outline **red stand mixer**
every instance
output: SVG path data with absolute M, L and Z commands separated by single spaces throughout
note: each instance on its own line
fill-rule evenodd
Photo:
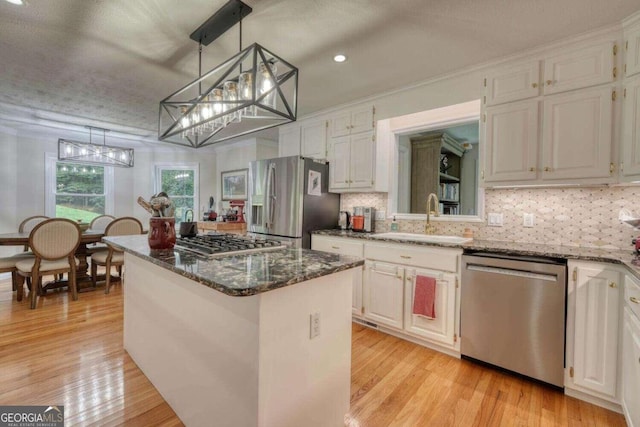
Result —
M 231 200 L 229 204 L 230 208 L 235 211 L 236 211 L 235 219 L 231 220 L 228 219 L 227 222 L 244 223 L 245 223 L 243 212 L 245 205 L 245 201 L 243 200 Z

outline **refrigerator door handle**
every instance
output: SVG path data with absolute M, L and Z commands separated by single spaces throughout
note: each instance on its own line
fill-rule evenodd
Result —
M 271 163 L 268 167 L 266 187 L 265 208 L 265 214 L 266 218 L 265 227 L 268 229 L 272 228 L 273 224 L 274 207 L 275 195 L 275 164 Z

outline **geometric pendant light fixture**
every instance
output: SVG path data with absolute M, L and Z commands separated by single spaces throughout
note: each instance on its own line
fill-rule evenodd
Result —
M 58 141 L 58 160 L 76 163 L 108 166 L 129 167 L 133 167 L 134 163 L 134 150 L 130 148 L 126 148 L 106 145 L 106 133 L 110 130 L 91 126 L 85 126 L 89 131 L 89 143 L 76 141 L 60 138 Z M 92 130 L 101 130 L 103 134 L 103 138 L 102 145 L 92 143 Z
M 297 115 L 297 101 L 298 69 L 280 57 L 256 43 L 242 50 L 242 19 L 253 10 L 240 0 L 231 0 L 191 34 L 190 38 L 199 43 L 199 77 L 160 102 L 158 134 L 159 141 L 198 148 L 294 121 Z M 207 45 L 237 23 L 240 24 L 240 52 L 203 75 L 201 71 L 203 45 Z

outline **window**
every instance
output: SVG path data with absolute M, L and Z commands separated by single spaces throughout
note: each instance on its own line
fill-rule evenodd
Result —
M 46 215 L 52 217 L 65 218 L 87 222 L 100 215 L 113 213 L 113 171 L 111 167 L 77 164 L 58 161 L 56 155 L 47 153 L 46 162 L 46 184 L 47 192 L 45 204 Z
M 190 209 L 194 212 L 194 220 L 196 220 L 198 202 L 197 198 L 198 192 L 198 164 L 185 164 L 181 165 L 169 164 L 157 164 L 155 170 L 156 179 L 155 186 L 156 193 L 163 191 L 166 193 L 175 205 L 175 211 L 174 215 L 178 221 L 182 220 L 186 211 Z

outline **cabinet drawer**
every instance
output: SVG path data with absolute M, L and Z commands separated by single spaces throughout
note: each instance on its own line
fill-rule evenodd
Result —
M 366 242 L 364 253 L 366 259 L 371 259 L 406 265 L 420 267 L 442 271 L 454 272 L 458 272 L 459 257 L 462 251 L 457 249 L 449 249 L 393 244 L 370 243 Z
M 625 284 L 624 299 L 625 303 L 640 320 L 640 283 L 636 280 L 628 275 L 625 275 Z
M 363 257 L 363 242 L 360 242 L 342 238 L 330 238 L 322 236 L 312 235 L 312 249 L 327 252 L 344 255 Z

